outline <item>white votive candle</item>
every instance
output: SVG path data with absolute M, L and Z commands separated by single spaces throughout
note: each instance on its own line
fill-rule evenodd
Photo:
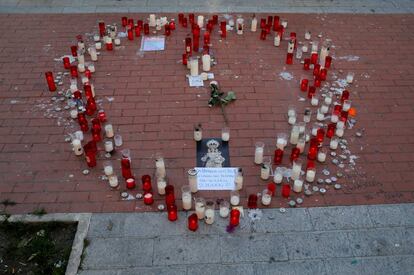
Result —
M 267 180 L 269 178 L 270 174 L 270 166 L 266 164 L 262 164 L 261 169 L 261 179 L 263 180 Z
M 264 147 L 264 143 L 262 142 L 257 142 L 256 145 L 255 152 L 254 163 L 257 164 L 261 164 L 263 161 Z
M 203 15 L 199 15 L 197 18 L 197 23 L 201 30 L 202 27 L 203 29 L 204 21 L 204 17 Z
M 291 178 L 294 180 L 299 179 L 301 172 L 302 165 L 301 161 L 297 160 L 295 162 L 294 160 L 292 167 Z
M 293 191 L 297 193 L 300 193 L 302 190 L 303 185 L 303 181 L 302 180 L 296 179 L 294 182 L 293 187 Z
M 157 186 L 158 194 L 163 195 L 165 195 L 165 189 L 167 184 L 165 178 L 157 178 Z
M 239 205 L 240 201 L 240 196 L 238 191 L 231 191 L 230 194 L 230 201 L 231 205 L 235 206 Z
M 72 119 L 77 119 L 78 113 L 79 112 L 75 109 L 74 109 L 70 111 L 70 115 Z
M 109 179 L 109 184 L 111 188 L 115 188 L 118 187 L 119 183 L 118 182 L 118 177 L 115 175 L 111 175 L 107 178 Z
M 273 178 L 274 183 L 280 184 L 282 182 L 283 178 L 283 174 L 278 170 L 276 170 L 276 171 Z
M 202 65 L 203 71 L 210 71 L 211 65 L 211 56 L 208 54 L 204 54 L 202 57 Z
M 183 209 L 186 210 L 190 210 L 192 205 L 192 198 L 191 193 L 186 193 L 182 195 L 182 199 Z
M 319 150 L 317 157 L 317 160 L 322 163 L 324 163 L 326 160 L 326 156 L 327 154 L 325 150 Z
M 337 138 L 332 138 L 330 142 L 330 149 L 335 150 L 337 149 L 339 141 Z
M 265 189 L 262 193 L 261 201 L 262 205 L 268 206 L 269 204 L 270 206 L 271 200 L 272 199 L 271 192 L 269 190 Z
M 83 149 L 81 143 L 82 142 L 78 139 L 74 139 L 72 142 L 72 144 L 74 151 L 75 155 L 79 156 L 83 154 Z
M 316 172 L 314 169 L 308 169 L 306 173 L 306 181 L 309 182 L 313 182 L 315 180 Z
M 189 62 L 190 62 L 190 75 L 193 76 L 198 76 L 199 72 L 198 74 L 198 58 L 191 58 Z
M 113 127 L 112 124 L 106 124 L 104 128 L 105 130 L 105 134 L 107 138 L 112 138 L 114 135 Z
M 205 216 L 205 203 L 204 199 L 202 199 L 198 198 L 197 200 L 196 198 L 195 209 L 198 219 L 203 219 Z
M 192 193 L 196 193 L 198 191 L 197 180 L 197 170 L 195 169 L 189 169 L 187 173 L 188 174 L 188 178 L 190 189 Z

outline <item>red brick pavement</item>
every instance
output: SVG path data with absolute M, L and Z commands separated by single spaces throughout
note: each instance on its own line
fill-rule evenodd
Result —
M 121 15 L 103 14 L 63 15 L 31 15 L 1 15 L 0 80 L 0 174 L 0 200 L 8 199 L 18 204 L 0 208 L 10 213 L 26 213 L 42 207 L 49 212 L 107 212 L 152 210 L 140 201 L 121 201 L 119 195 L 100 179 L 102 160 L 89 176 L 82 175 L 81 171 L 86 168 L 85 162 L 74 155 L 69 144 L 64 141 L 66 134 L 73 130 L 58 126 L 56 118 L 44 118 L 45 110 L 54 106 L 49 99 L 54 95 L 47 91 L 43 73 L 48 70 L 63 71 L 61 64 L 52 60 L 70 52 L 68 47 L 75 42 L 75 36 L 96 30 L 97 20 L 102 18 L 108 23 L 120 21 Z M 355 170 L 344 171 L 346 177 L 339 180 L 344 188 L 336 192 L 330 187 L 326 195 L 316 195 L 305 199 L 304 206 L 343 205 L 410 202 L 414 201 L 414 107 L 414 35 L 413 31 L 414 15 L 322 15 L 284 14 L 289 21 L 288 31 L 296 31 L 301 41 L 306 28 L 333 40 L 335 60 L 332 71 L 336 71 L 340 79 L 344 78 L 347 71 L 356 72 L 355 82 L 350 88 L 353 103 L 358 111 L 356 127 L 345 132 L 352 153 L 359 156 Z M 183 39 L 189 30 L 178 28 L 168 40 L 165 52 L 138 54 L 139 40 L 130 41 L 124 40 L 122 48 L 113 52 L 102 52 L 96 65 L 97 71 L 93 77 L 98 99 L 103 99 L 103 106 L 109 119 L 124 137 L 124 147 L 132 150 L 132 164 L 135 174 L 153 173 L 153 154 L 159 150 L 166 156 L 167 174 L 177 190 L 186 182 L 186 170 L 195 165 L 195 143 L 192 139 L 192 126 L 197 123 L 203 123 L 205 136 L 219 136 L 224 123 L 219 110 L 207 108 L 208 89 L 189 88 L 185 78 L 186 70 L 180 62 L 184 47 Z M 239 98 L 227 108 L 231 131 L 230 151 L 232 165 L 244 167 L 245 175 L 245 187 L 241 193 L 244 198 L 250 193 L 261 191 L 267 184 L 258 177 L 259 168 L 253 165 L 254 143 L 260 139 L 266 143 L 269 156 L 274 147 L 276 133 L 290 130 L 285 118 L 287 104 L 294 103 L 301 110 L 310 103 L 296 101 L 299 94 L 298 80 L 303 72 L 300 65 L 295 64 L 285 69 L 296 77 L 290 81 L 280 79 L 278 75 L 283 70 L 286 51 L 286 41 L 279 50 L 273 46 L 271 40 L 259 41 L 259 33 L 246 32 L 242 37 L 230 32 L 227 39 L 220 42 L 217 34 L 212 36 L 213 50 L 218 62 L 213 71 L 223 90 L 234 90 Z M 287 200 L 280 198 L 280 192 L 272 203 L 273 207 L 286 206 Z M 204 197 L 223 197 L 227 194 L 215 192 L 201 192 Z M 351 62 L 337 57 L 350 55 L 360 56 L 359 61 Z M 362 138 L 355 138 L 355 131 L 362 128 L 366 129 Z M 143 14 L 129 14 L 133 19 L 144 18 Z M 58 113 L 64 123 L 68 114 Z M 113 161 L 119 174 L 119 161 Z M 336 169 L 331 163 L 328 167 L 332 172 Z M 40 104 L 51 104 L 42 110 Z M 120 159 L 119 152 L 112 159 Z M 114 97 L 111 103 L 105 97 Z

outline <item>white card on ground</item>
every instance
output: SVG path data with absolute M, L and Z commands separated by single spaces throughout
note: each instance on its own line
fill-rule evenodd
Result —
M 208 74 L 208 79 L 211 79 L 209 80 L 214 79 L 214 73 L 208 73 L 207 76 Z
M 161 51 L 165 49 L 165 36 L 144 36 L 141 41 L 141 51 Z
M 189 81 L 190 88 L 191 87 L 203 87 L 203 81 L 200 75 L 196 76 L 190 76 L 188 77 Z
M 238 168 L 231 167 L 221 168 L 208 168 L 196 167 L 197 172 L 197 176 L 198 190 L 235 190 L 235 178 L 238 172 Z

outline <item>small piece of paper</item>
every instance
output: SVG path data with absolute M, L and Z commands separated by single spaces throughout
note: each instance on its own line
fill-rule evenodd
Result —
M 197 167 L 197 181 L 199 190 L 235 190 L 235 178 L 238 172 L 238 168 L 231 167 L 223 168 L 203 168 Z
M 214 79 L 214 73 L 209 73 L 207 74 L 208 78 L 208 79 L 212 80 L 210 79 Z
M 203 81 L 200 75 L 196 76 L 190 76 L 188 77 L 189 81 L 190 88 L 191 87 L 203 87 Z
M 161 51 L 165 49 L 165 36 L 144 36 L 141 41 L 141 51 Z

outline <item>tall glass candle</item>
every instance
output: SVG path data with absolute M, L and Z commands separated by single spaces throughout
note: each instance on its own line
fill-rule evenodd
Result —
M 221 202 L 220 200 L 219 207 L 219 213 L 220 217 L 224 218 L 228 217 L 230 211 L 229 209 L 230 205 L 228 201 L 222 200 Z
M 230 192 L 230 201 L 231 205 L 235 206 L 239 205 L 240 201 L 240 196 L 238 191 L 236 190 L 234 190 Z
M 165 189 L 167 185 L 167 183 L 165 179 L 166 178 L 157 178 L 157 186 L 158 194 L 161 195 L 165 195 L 166 193 Z
M 205 218 L 206 225 L 207 224 L 212 224 L 214 223 L 215 213 L 215 202 L 213 201 L 206 201 Z
M 261 201 L 262 205 L 268 206 L 269 205 L 270 205 L 272 197 L 272 194 L 270 190 L 266 189 L 264 191 L 263 189 Z
M 189 185 L 185 185 L 181 187 L 182 195 L 182 199 L 183 209 L 186 210 L 190 210 L 192 206 L 192 199 L 191 190 Z
M 197 178 L 197 170 L 195 169 L 189 169 L 187 173 L 188 175 L 188 180 L 190 188 L 192 193 L 196 193 L 198 191 Z
M 195 203 L 195 209 L 198 219 L 204 219 L 205 215 L 205 200 L 202 198 L 196 198 Z
M 56 91 L 56 86 L 54 80 L 53 73 L 49 71 L 45 73 L 45 75 L 48 87 L 50 92 Z
M 196 231 L 198 228 L 198 219 L 197 214 L 194 213 L 192 214 L 188 217 L 188 229 L 192 231 Z
M 302 165 L 302 161 L 299 159 L 295 159 L 297 160 L 293 161 L 292 167 L 291 178 L 294 180 L 299 179 L 301 173 Z
M 235 179 L 236 190 L 241 190 L 243 186 L 243 175 L 242 168 L 239 168 Z
M 297 180 L 294 180 L 293 189 L 294 192 L 296 193 L 300 193 L 302 191 L 303 181 L 299 179 L 295 179 Z
M 265 146 L 263 142 L 256 142 L 255 147 L 255 154 L 254 163 L 257 164 L 261 164 L 263 161 L 264 150 L 264 146 Z

